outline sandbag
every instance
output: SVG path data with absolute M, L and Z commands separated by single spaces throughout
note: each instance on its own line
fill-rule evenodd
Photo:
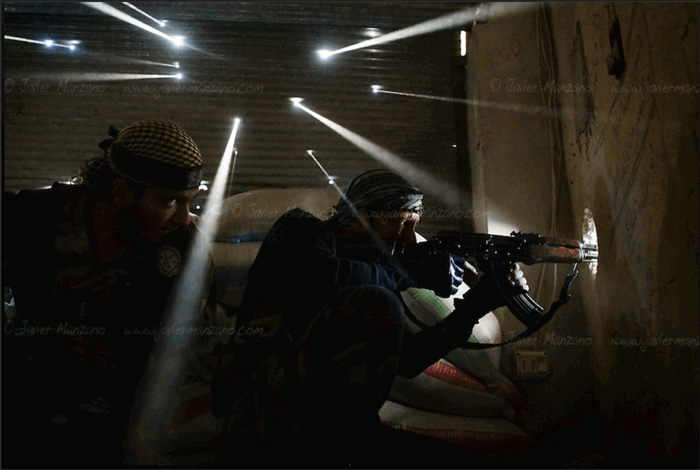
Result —
M 239 306 L 247 280 L 247 273 L 254 260 L 264 238 L 277 220 L 287 211 L 298 207 L 323 220 L 330 216 L 339 198 L 338 192 L 333 189 L 267 189 L 246 192 L 226 198 L 221 204 L 203 215 L 203 218 L 218 217 L 217 231 L 213 235 L 212 254 L 216 270 L 217 300 L 233 310 Z
M 379 412 L 382 422 L 386 425 L 397 429 L 401 429 L 418 434 L 434 437 L 486 457 L 504 454 L 515 454 L 529 450 L 533 447 L 534 441 L 522 430 L 506 419 L 456 416 L 414 409 L 387 400 Z
M 204 214 L 202 218 L 218 217 L 218 227 L 214 238 L 218 241 L 222 241 L 252 234 L 266 234 L 280 217 L 286 212 L 295 208 L 300 208 L 323 220 L 328 218 L 340 197 L 336 190 L 330 189 L 273 189 L 255 190 L 235 195 L 224 199 L 221 204 Z
M 397 376 L 390 392 L 389 400 L 411 407 L 458 416 L 464 416 L 507 419 L 518 424 L 522 424 L 522 411 L 524 407 L 524 399 L 515 386 L 509 381 L 505 381 L 497 387 L 491 387 L 483 380 L 463 371 L 444 360 L 440 360 L 412 379 L 408 379 Z

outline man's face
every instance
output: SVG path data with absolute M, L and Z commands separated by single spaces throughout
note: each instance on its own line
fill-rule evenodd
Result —
M 373 218 L 373 227 L 381 239 L 389 241 L 401 241 L 407 243 L 417 243 L 417 241 L 415 229 L 420 219 L 419 214 L 412 212 L 399 212 L 401 213 L 388 214 Z
M 133 218 L 138 232 L 151 241 L 158 243 L 168 234 L 181 226 L 187 226 L 190 221 L 189 209 L 192 201 L 199 193 L 199 189 L 181 190 L 175 190 L 163 188 L 147 188 L 135 208 Z

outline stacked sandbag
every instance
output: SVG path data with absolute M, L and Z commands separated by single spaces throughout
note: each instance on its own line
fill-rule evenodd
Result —
M 236 331 L 235 317 L 229 317 L 225 308 L 217 304 L 217 310 L 205 339 L 190 346 L 191 350 L 185 365 L 186 379 L 182 385 L 178 386 L 170 401 L 170 405 L 163 428 L 159 430 L 157 439 L 159 452 L 170 464 L 188 466 L 217 463 L 218 459 L 216 443 L 220 439 L 223 429 L 223 422 L 213 415 L 213 398 L 211 387 L 213 372 L 220 359 L 219 351 L 221 344 L 226 344 Z
M 265 236 L 279 218 L 287 211 L 296 208 L 300 208 L 323 220 L 329 217 L 339 198 L 338 191 L 331 189 L 275 189 L 257 190 L 239 194 L 227 198 L 212 212 L 204 214 L 203 218 L 218 217 L 218 231 L 213 237 L 212 253 L 216 269 L 217 293 L 219 302 L 234 310 L 240 303 L 247 280 L 247 271 L 252 264 Z
M 397 377 L 393 383 L 389 398 L 380 411 L 380 417 L 383 423 L 389 426 L 442 439 L 485 456 L 519 452 L 530 448 L 533 442 L 518 426 L 522 424 L 525 401 L 513 383 L 499 371 L 499 355 L 488 354 L 490 350 L 456 349 L 412 379 Z M 401 294 L 405 302 L 419 323 L 431 326 L 447 316 L 453 310 L 453 299 L 441 299 L 428 290 L 411 288 Z M 470 341 L 478 343 L 496 343 L 501 340 L 499 324 L 492 313 L 481 319 L 472 332 Z M 407 316 L 405 320 L 409 331 L 416 332 L 421 328 Z M 467 289 L 463 284 L 461 291 Z
M 455 416 L 415 409 L 391 402 L 386 402 L 380 411 L 380 415 L 383 423 L 393 428 L 401 429 L 418 434 L 434 437 L 451 443 L 462 448 L 486 457 L 507 454 L 517 454 L 526 451 L 532 447 L 533 443 L 532 439 L 516 425 L 506 419 L 498 418 L 469 417 Z

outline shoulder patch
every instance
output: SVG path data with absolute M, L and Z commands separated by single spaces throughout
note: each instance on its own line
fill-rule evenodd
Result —
M 179 273 L 181 269 L 182 260 L 182 256 L 179 250 L 169 245 L 163 245 L 158 248 L 156 259 L 157 268 L 160 272 L 167 277 L 172 277 Z

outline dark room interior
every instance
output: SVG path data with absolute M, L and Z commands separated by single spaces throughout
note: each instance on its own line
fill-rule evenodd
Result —
M 537 333 L 502 347 L 448 355 L 412 380 L 398 378 L 379 415 L 384 425 L 445 440 L 502 468 L 563 468 L 570 465 L 606 468 L 698 468 L 698 405 L 698 173 L 699 7 L 697 3 L 599 2 L 527 3 L 423 2 L 3 2 L 2 93 L 3 191 L 48 189 L 55 182 L 71 184 L 84 163 L 103 152 L 98 146 L 113 125 L 117 130 L 144 119 L 175 121 L 195 140 L 203 159 L 202 183 L 189 208 L 195 220 L 215 220 L 210 238 L 217 286 L 217 312 L 227 325 L 235 320 L 247 271 L 265 234 L 285 211 L 295 207 L 328 215 L 343 189 L 359 172 L 387 167 L 423 189 L 425 210 L 416 231 L 427 240 L 444 230 L 508 235 L 517 231 L 597 245 L 598 260 L 580 264 L 569 302 Z M 160 455 L 175 466 L 237 466 L 220 460 L 222 421 L 214 415 L 210 389 L 199 385 L 165 397 L 168 419 L 158 433 Z M 557 300 L 571 265 L 544 263 L 522 267 L 534 297 L 546 309 Z M 505 306 L 488 314 L 473 333 L 476 342 L 493 343 L 510 340 L 525 329 Z M 22 413 L 2 400 L 2 435 L 24 425 Z M 6 285 L 3 354 L 12 335 L 14 307 Z M 470 468 L 470 461 L 444 462 L 436 454 L 434 467 Z M 19 462 L 11 447 L 2 446 L 2 467 Z M 21 378 L 2 373 L 3 393 Z M 71 468 L 71 459 L 64 455 L 56 468 Z M 3 236 L 16 223 L 3 217 Z M 454 307 L 453 299 L 442 299 L 441 309 Z M 3 261 L 13 247 L 3 243 Z

